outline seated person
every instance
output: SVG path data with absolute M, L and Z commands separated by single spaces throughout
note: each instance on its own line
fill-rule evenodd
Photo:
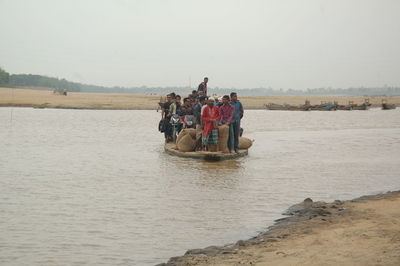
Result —
M 214 105 L 214 100 L 210 97 L 208 100 L 207 104 L 203 111 L 202 115 L 202 119 L 204 126 L 203 132 L 202 141 L 203 146 L 207 146 L 208 151 L 218 151 L 218 124 L 220 120 L 221 117 L 219 107 Z

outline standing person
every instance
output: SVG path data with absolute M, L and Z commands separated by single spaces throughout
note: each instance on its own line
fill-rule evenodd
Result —
M 202 107 L 205 106 L 206 102 L 206 97 L 202 96 L 199 97 L 199 102 L 194 104 L 193 107 L 193 114 L 195 118 L 196 127 L 195 125 L 196 131 L 196 150 L 200 150 L 201 148 L 202 129 L 201 116 Z
M 169 112 L 171 116 L 172 115 L 179 114 L 181 107 L 181 97 L 180 95 L 176 95 L 175 97 L 175 101 L 172 102 L 169 108 Z
M 172 95 L 170 94 L 168 94 L 166 98 L 166 102 L 162 104 L 162 110 L 161 117 L 163 121 L 163 127 L 165 139 L 166 142 L 168 142 L 172 141 L 172 129 L 171 125 L 169 121 L 170 116 L 169 115 L 169 110 L 170 106 L 172 103 Z
M 215 106 L 214 105 L 214 100 L 210 97 L 208 100 L 207 105 L 204 109 L 202 116 L 202 119 L 204 124 L 203 135 L 202 140 L 203 146 L 207 146 L 209 152 L 210 151 L 217 151 L 218 149 L 218 125 L 220 118 L 220 112 L 219 107 Z
M 206 102 L 206 97 L 202 96 L 199 97 L 199 102 L 193 105 L 193 115 L 195 116 L 195 120 L 196 124 L 197 125 L 201 126 L 201 114 L 203 106 L 205 106 Z
M 207 96 L 207 89 L 208 77 L 205 77 L 203 82 L 199 84 L 198 89 L 199 90 L 197 90 L 199 94 L 203 96 Z
M 189 97 L 191 100 L 193 104 L 198 102 L 199 98 L 199 92 L 198 94 L 197 90 L 193 90 L 191 94 L 190 93 Z
M 220 108 L 221 117 L 220 122 L 221 125 L 225 125 L 229 126 L 229 130 L 228 145 L 229 152 L 232 152 L 234 148 L 234 137 L 233 124 L 232 124 L 234 116 L 234 111 L 235 109 L 229 102 L 230 99 L 228 95 L 224 95 L 222 98 L 223 105 Z
M 240 127 L 240 123 L 244 113 L 244 110 L 242 105 L 240 101 L 237 100 L 237 93 L 233 92 L 229 95 L 231 96 L 231 100 L 230 104 L 234 107 L 233 126 L 234 142 L 234 149 L 237 154 L 239 151 L 239 145 Z
M 181 116 L 189 115 L 193 115 L 193 110 L 191 102 L 189 97 L 185 98 L 184 97 L 183 106 L 181 106 L 180 112 L 178 114 Z
M 176 95 L 175 97 L 175 101 L 171 104 L 169 110 L 170 116 L 176 115 L 180 115 L 181 111 L 181 97 L 180 95 Z M 183 124 L 181 123 L 180 122 L 177 126 L 177 131 L 178 133 L 182 130 Z M 170 134 L 173 135 L 173 134 L 174 133 Z M 172 130 L 173 132 L 173 129 Z

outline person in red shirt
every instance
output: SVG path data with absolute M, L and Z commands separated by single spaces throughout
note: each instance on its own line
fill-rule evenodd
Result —
M 204 126 L 202 140 L 203 147 L 207 145 L 208 151 L 217 151 L 218 149 L 218 124 L 221 117 L 219 108 L 218 106 L 214 106 L 214 100 L 211 98 L 209 98 L 207 104 L 207 105 L 204 109 L 202 116 L 202 120 L 204 124 Z

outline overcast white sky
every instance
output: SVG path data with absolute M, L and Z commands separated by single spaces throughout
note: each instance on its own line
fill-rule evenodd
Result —
M 0 66 L 12 73 L 31 73 L 59 77 L 74 81 L 107 86 L 185 86 L 191 84 L 196 87 L 205 75 L 210 78 L 210 87 L 233 87 L 237 88 L 264 87 L 301 89 L 320 87 L 383 86 L 400 86 L 400 0 L 392 0 L 198 0 L 0 0 Z

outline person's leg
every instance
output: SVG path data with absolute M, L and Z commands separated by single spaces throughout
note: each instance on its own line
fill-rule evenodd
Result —
M 209 146 L 208 145 L 208 140 L 209 136 L 202 136 L 202 150 L 205 151 L 206 149 L 205 147 Z
M 172 125 L 168 122 L 170 121 L 166 121 L 165 128 L 165 133 L 164 131 L 165 137 L 167 141 L 168 142 L 172 141 Z
M 233 124 L 231 124 L 233 123 L 229 124 L 229 129 L 228 146 L 229 152 L 232 152 L 234 148 L 234 137 Z
M 234 149 L 236 153 L 239 149 L 239 139 L 240 129 L 240 125 L 239 121 L 235 121 L 233 124 L 234 140 Z
M 196 127 L 196 151 L 201 150 L 202 142 L 202 130 L 201 125 L 197 124 Z
M 218 150 L 217 146 L 218 144 L 218 129 L 213 129 L 209 134 L 208 139 L 208 143 L 207 141 L 208 146 L 208 150 L 212 152 L 214 152 Z

